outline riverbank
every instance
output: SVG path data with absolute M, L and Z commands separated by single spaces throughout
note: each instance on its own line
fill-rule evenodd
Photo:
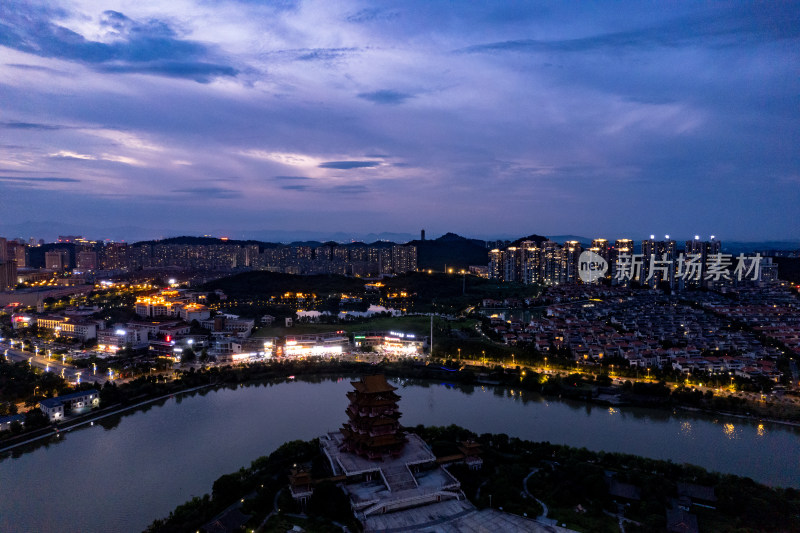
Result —
M 695 408 L 684 406 L 679 406 L 675 408 L 691 412 L 696 412 L 706 414 L 737 418 L 754 421 L 790 426 L 800 428 L 800 422 L 795 422 L 777 419 L 773 419 L 760 417 L 755 417 L 751 415 L 745 415 L 734 413 Z
M 255 363 L 232 366 L 216 366 L 205 369 L 184 371 L 177 380 L 160 382 L 157 377 L 142 377 L 121 385 L 109 384 L 101 389 L 101 404 L 122 405 L 124 411 L 137 408 L 126 404 L 142 401 L 138 405 L 143 406 L 168 396 L 208 387 L 255 383 L 267 380 L 284 379 L 294 376 L 311 376 L 324 377 L 382 372 L 388 376 L 407 379 L 443 380 L 464 385 L 488 384 L 511 390 L 522 390 L 541 394 L 546 397 L 568 398 L 593 404 L 618 407 L 639 407 L 663 411 L 684 410 L 718 416 L 730 416 L 748 420 L 800 427 L 800 411 L 790 419 L 777 418 L 751 413 L 763 408 L 746 400 L 728 397 L 716 397 L 687 389 L 670 389 L 659 383 L 633 383 L 627 391 L 625 387 L 606 387 L 589 374 L 554 375 L 536 373 L 529 367 L 505 368 L 498 366 L 479 369 L 449 368 L 442 362 L 423 363 L 418 360 L 374 363 L 330 360 L 284 360 L 267 363 Z M 0 453 L 52 435 L 54 428 L 63 431 L 70 427 L 62 424 L 57 428 L 51 426 L 0 439 Z M 598 396 L 598 388 L 614 393 Z M 738 408 L 734 411 L 724 409 L 733 405 Z M 610 396 L 617 399 L 609 402 Z
M 93 424 L 97 421 L 129 411 L 134 410 L 159 401 L 172 397 L 176 394 L 186 394 L 214 386 L 210 384 L 182 390 L 178 392 L 166 394 L 159 397 L 146 399 L 136 404 L 122 407 L 118 405 L 111 406 L 101 411 L 96 411 L 84 414 L 80 418 L 61 423 L 56 427 L 49 427 L 43 429 L 41 434 L 33 436 L 22 441 L 9 444 L 0 449 L 0 454 L 10 451 L 16 448 L 37 442 L 41 440 L 56 437 L 60 437 L 60 433 L 65 433 L 82 426 Z

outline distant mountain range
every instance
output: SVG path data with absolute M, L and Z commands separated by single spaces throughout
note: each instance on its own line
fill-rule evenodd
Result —
M 592 238 L 576 235 L 553 235 L 543 236 L 535 234 L 524 237 L 509 234 L 494 236 L 483 235 L 478 238 L 463 237 L 454 233 L 447 233 L 438 238 L 421 241 L 416 234 L 391 232 L 336 232 L 293 230 L 244 230 L 226 234 L 216 231 L 213 240 L 224 235 L 231 240 L 263 243 L 306 244 L 314 246 L 324 242 L 348 243 L 353 242 L 376 243 L 380 242 L 415 243 L 426 257 L 419 267 L 441 269 L 445 262 L 455 268 L 463 268 L 468 264 L 486 264 L 483 259 L 479 262 L 472 261 L 485 253 L 488 240 L 492 246 L 499 241 L 507 241 L 513 245 L 525 240 L 533 240 L 539 242 L 547 238 L 561 244 L 570 240 L 576 240 L 588 247 Z M 0 219 L 0 236 L 27 239 L 33 237 L 53 243 L 59 235 L 80 235 L 88 239 L 103 239 L 132 242 L 167 239 L 194 233 L 189 231 L 169 230 L 129 226 L 108 227 L 98 231 L 76 224 L 53 221 L 35 222 L 31 221 L 11 223 Z M 723 240 L 723 251 L 727 253 L 750 253 L 767 250 L 800 250 L 800 240 L 780 240 L 753 242 Z M 433 253 L 437 247 L 463 253 L 463 261 L 448 253 Z M 683 241 L 678 239 L 679 248 Z

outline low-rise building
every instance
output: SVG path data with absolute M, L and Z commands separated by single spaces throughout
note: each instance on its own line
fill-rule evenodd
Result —
M 18 422 L 23 426 L 25 421 L 25 416 L 21 414 L 10 415 L 0 416 L 0 431 L 10 430 L 13 423 Z
M 78 339 L 82 341 L 97 338 L 97 323 L 71 319 L 70 317 L 56 316 L 47 316 L 45 317 L 37 317 L 36 322 L 38 327 L 51 332 L 58 336 L 63 336 Z
M 100 403 L 99 393 L 95 388 L 90 390 L 80 391 L 52 398 L 43 399 L 39 403 L 39 408 L 48 418 L 52 422 L 62 421 L 67 414 L 79 411 L 98 407 Z
M 211 318 L 207 319 L 200 322 L 201 327 L 209 330 L 213 333 L 233 333 L 242 338 L 248 337 L 255 325 L 255 321 L 251 319 L 240 319 L 237 315 L 227 314 L 219 314 Z
M 180 317 L 187 322 L 207 320 L 210 316 L 210 311 L 204 304 L 190 303 L 180 308 L 179 313 Z

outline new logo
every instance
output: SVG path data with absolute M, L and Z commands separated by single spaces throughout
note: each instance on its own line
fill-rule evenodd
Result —
M 581 253 L 578 262 L 579 269 L 578 270 L 579 278 L 585 283 L 591 283 L 605 276 L 608 270 L 608 263 L 603 257 L 596 253 L 588 250 Z

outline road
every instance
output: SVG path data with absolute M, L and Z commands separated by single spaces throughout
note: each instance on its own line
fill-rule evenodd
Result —
M 72 365 L 63 363 L 60 356 L 47 357 L 46 353 L 40 352 L 39 356 L 32 352 L 25 351 L 15 348 L 11 348 L 10 344 L 0 343 L 0 354 L 4 355 L 9 361 L 18 362 L 30 362 L 31 365 L 42 370 L 52 372 L 61 375 L 69 382 L 75 382 L 80 374 L 81 382 L 93 382 L 99 386 L 105 383 L 107 376 L 103 375 L 92 375 L 92 371 L 88 369 L 79 369 Z

